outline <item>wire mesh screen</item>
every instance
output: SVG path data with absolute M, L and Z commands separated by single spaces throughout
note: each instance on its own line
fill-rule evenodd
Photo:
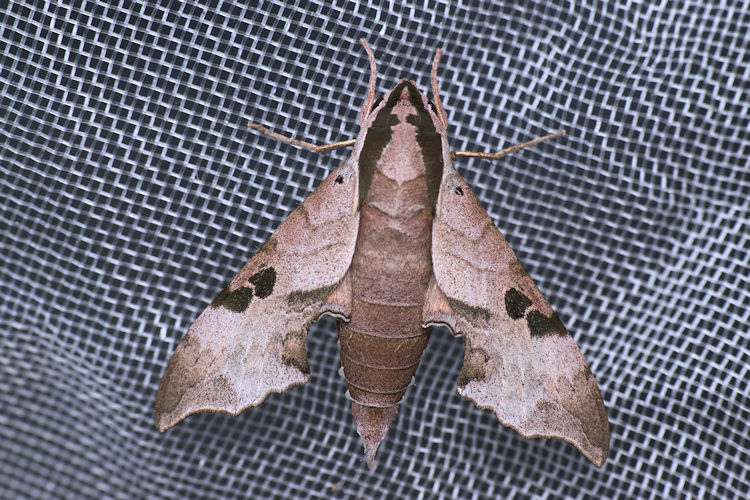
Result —
M 161 497 L 348 498 L 630 497 L 742 497 L 750 482 L 749 389 L 750 223 L 750 2 L 719 6 L 695 1 L 668 8 L 649 3 L 468 2 L 385 3 L 380 8 L 353 2 L 272 3 L 191 2 L 156 5 L 11 1 L 1 9 L 0 272 L 0 497 L 157 498 Z M 438 75 L 453 150 L 493 151 L 564 128 L 568 135 L 495 162 L 460 158 L 456 165 L 577 341 L 599 382 L 611 425 L 611 451 L 605 466 L 596 469 L 569 444 L 553 440 L 525 440 L 455 392 L 465 347 L 446 330 L 436 330 L 371 472 L 366 466 L 341 377 L 334 321 L 325 319 L 312 326 L 307 340 L 312 379 L 235 417 L 198 413 L 162 435 L 152 423 L 155 393 L 166 363 L 192 321 L 289 213 L 349 154 L 339 149 L 323 157 L 248 130 L 248 119 L 318 145 L 353 138 L 370 71 L 359 37 L 367 37 L 378 61 L 380 94 L 406 76 L 427 92 L 431 60 L 438 46 L 445 50 Z

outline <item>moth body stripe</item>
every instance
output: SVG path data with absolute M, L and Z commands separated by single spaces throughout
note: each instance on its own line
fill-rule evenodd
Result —
M 351 400 L 357 404 L 367 407 L 382 409 L 397 407 L 403 400 L 406 389 L 389 393 L 377 393 L 358 388 L 347 382 L 347 391 Z
M 420 333 L 414 335 L 406 336 L 390 337 L 386 337 L 370 333 L 369 332 L 350 329 L 348 331 L 358 335 L 370 337 L 378 339 L 387 339 L 410 340 L 428 336 L 430 333 L 428 328 L 422 328 Z
M 411 384 L 414 374 L 416 370 L 416 366 L 397 369 L 390 369 L 376 368 L 359 365 L 349 360 L 342 360 L 342 363 L 347 384 L 351 384 L 353 387 L 373 393 L 384 394 L 388 394 L 404 390 Z
M 411 383 L 408 383 L 401 388 L 395 390 L 383 391 L 374 389 L 371 387 L 365 387 L 357 384 L 346 378 L 346 384 L 352 394 L 352 399 L 360 404 L 367 406 L 380 407 L 389 406 L 393 406 L 392 404 L 380 406 L 372 405 L 365 402 L 361 402 L 354 398 L 354 391 L 351 391 L 352 388 L 369 394 L 374 394 L 382 396 L 393 395 L 402 395 Z M 377 370 L 377 368 L 363 367 L 369 370 Z
M 387 371 L 399 371 L 404 370 L 410 368 L 415 368 L 419 364 L 420 360 L 408 364 L 400 365 L 386 365 L 371 363 L 365 363 L 359 362 L 354 358 L 343 352 L 340 354 L 345 357 L 351 363 L 364 368 L 370 368 L 378 370 Z

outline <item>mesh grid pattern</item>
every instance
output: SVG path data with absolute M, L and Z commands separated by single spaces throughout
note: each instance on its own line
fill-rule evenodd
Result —
M 377 7 L 350 2 L 238 6 L 234 2 L 170 3 L 170 7 L 11 1 L 0 9 L 0 254 L 0 375 L 0 497 L 67 498 L 249 497 L 306 498 L 676 497 L 727 498 L 745 496 L 750 480 L 750 341 L 750 168 L 750 2 L 708 7 L 697 1 L 669 8 L 649 3 L 600 2 L 589 6 L 549 3 L 435 2 Z M 153 402 L 161 373 L 189 324 L 280 223 L 348 153 L 342 149 L 323 158 L 248 131 L 248 119 L 321 144 L 353 137 L 370 70 L 357 38 L 369 40 L 379 65 L 379 91 L 389 90 L 401 76 L 411 78 L 427 91 L 433 50 L 442 45 L 441 95 L 449 114 L 451 149 L 489 151 L 565 128 L 569 136 L 495 162 L 461 159 L 458 167 L 575 338 L 599 381 L 612 428 L 611 455 L 599 470 L 567 444 L 552 440 L 525 440 L 455 393 L 455 383 L 463 358 L 463 344 L 444 330 L 435 331 L 416 378 L 380 451 L 376 471 L 366 469 L 341 378 L 333 320 L 313 325 L 308 340 L 312 380 L 236 417 L 198 414 L 162 435 L 153 425 Z

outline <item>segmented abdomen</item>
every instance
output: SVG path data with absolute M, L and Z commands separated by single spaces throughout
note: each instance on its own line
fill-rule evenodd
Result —
M 426 207 L 427 192 L 425 177 L 419 177 L 399 185 L 376 171 L 369 190 L 371 194 L 362 210 L 357 246 L 350 270 L 352 281 L 352 306 L 350 323 L 339 322 L 339 339 L 342 363 L 348 389 L 353 400 L 363 406 L 384 408 L 395 406 L 400 402 L 416 371 L 420 358 L 429 338 L 430 330 L 421 328 L 423 303 L 431 269 L 430 247 L 431 227 L 431 209 Z M 412 203 L 412 206 L 401 206 L 400 201 Z M 387 194 L 387 198 L 379 199 L 380 193 Z

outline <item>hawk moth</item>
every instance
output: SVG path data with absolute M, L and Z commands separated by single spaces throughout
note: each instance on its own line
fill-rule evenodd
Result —
M 376 450 L 383 439 L 412 380 L 433 325 L 443 325 L 465 340 L 465 358 L 457 383 L 459 393 L 480 408 L 492 410 L 503 425 L 511 427 L 524 437 L 545 437 L 566 440 L 596 465 L 603 465 L 609 449 L 609 424 L 598 386 L 579 349 L 489 216 L 453 165 L 455 156 L 499 157 L 503 154 L 450 152 L 446 133 L 447 119 L 437 89 L 438 50 L 432 69 L 432 102 L 405 78 L 375 102 L 376 69 L 373 53 L 362 38 L 371 66 L 369 92 L 360 113 L 360 132 L 355 140 L 322 147 L 287 138 L 252 123 L 253 127 L 290 143 L 319 150 L 353 144 L 353 151 L 284 222 L 194 322 L 169 362 L 157 392 L 155 411 L 157 428 L 166 430 L 193 413 L 211 410 L 235 415 L 262 402 L 271 392 L 283 392 L 310 379 L 305 344 L 309 325 L 325 313 L 337 318 L 341 361 L 357 430 L 363 441 L 368 465 L 373 468 Z

